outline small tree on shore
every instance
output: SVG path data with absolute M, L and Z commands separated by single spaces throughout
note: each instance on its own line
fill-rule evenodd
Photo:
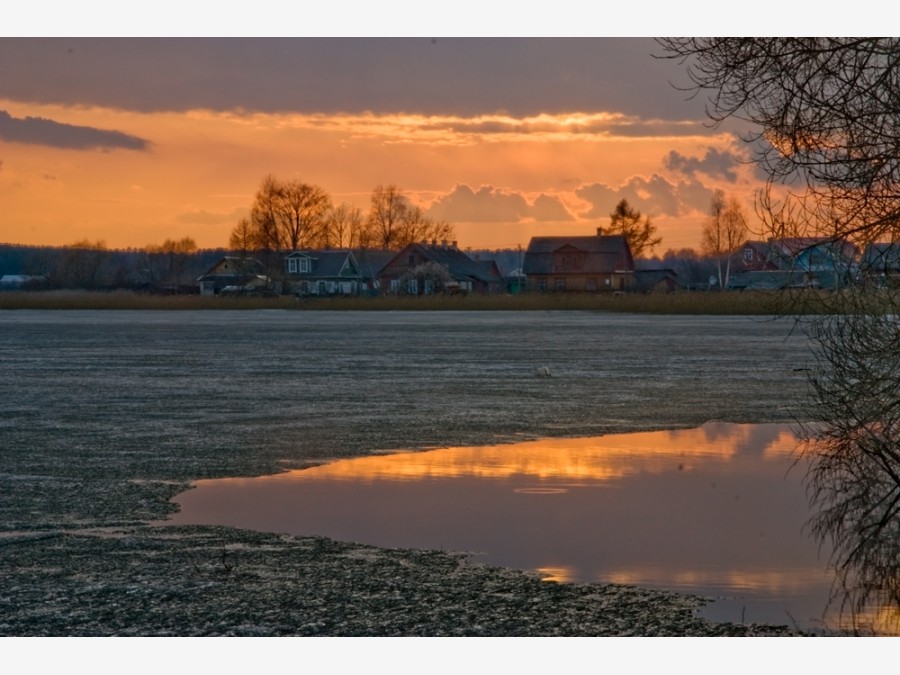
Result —
M 736 250 L 744 241 L 748 227 L 740 203 L 733 197 L 726 199 L 724 192 L 716 189 L 711 202 L 709 214 L 704 224 L 701 236 L 701 251 L 706 255 L 713 257 L 717 264 L 719 285 L 722 290 L 727 288 L 729 281 L 733 256 Z
M 656 228 L 651 222 L 649 216 L 642 218 L 640 211 L 632 208 L 626 199 L 622 199 L 616 206 L 614 210 L 610 215 L 610 223 L 607 232 L 611 234 L 620 234 L 624 236 L 634 258 L 640 257 L 646 252 L 650 252 L 662 242 L 662 238 L 656 236 Z

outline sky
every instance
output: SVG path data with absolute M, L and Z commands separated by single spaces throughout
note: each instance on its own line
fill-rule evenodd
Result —
M 202 248 L 225 247 L 234 224 L 249 211 L 257 188 L 267 175 L 318 185 L 338 204 L 346 202 L 367 212 L 373 187 L 394 184 L 429 216 L 453 224 L 460 248 L 524 248 L 532 236 L 590 234 L 607 225 L 616 203 L 623 198 L 652 221 L 663 241 L 656 251 L 700 246 L 700 231 L 714 188 L 739 198 L 752 217 L 752 194 L 759 185 L 736 129 L 710 127 L 702 100 L 676 87 L 688 83 L 683 65 L 654 57 L 662 52 L 653 39 L 633 37 L 246 37 L 50 37 L 0 36 L 0 242 L 51 246 L 98 240 L 113 248 L 141 247 L 190 236 Z

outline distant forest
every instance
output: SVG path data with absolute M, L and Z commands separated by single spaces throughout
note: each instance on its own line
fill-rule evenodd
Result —
M 188 240 L 145 249 L 115 250 L 85 243 L 62 247 L 43 247 L 22 245 L 0 244 L 0 275 L 27 275 L 41 278 L 26 287 L 43 289 L 78 288 L 94 290 L 111 289 L 128 289 L 167 292 L 186 292 L 196 287 L 196 279 L 229 252 L 224 249 L 197 250 L 195 246 L 178 246 Z
M 160 293 L 193 292 L 197 289 L 196 280 L 224 256 L 240 254 L 227 249 L 197 249 L 192 240 L 184 239 L 142 249 L 114 250 L 87 242 L 61 247 L 45 247 L 9 244 L 0 244 L 0 275 L 27 275 L 41 278 L 30 287 L 43 289 L 76 288 L 96 290 L 127 289 Z M 672 269 L 683 286 L 702 287 L 716 273 L 715 258 L 702 256 L 692 249 L 665 252 L 662 256 L 636 258 L 636 269 Z M 525 249 L 466 249 L 466 253 L 474 259 L 495 260 L 501 273 L 506 277 L 522 267 Z

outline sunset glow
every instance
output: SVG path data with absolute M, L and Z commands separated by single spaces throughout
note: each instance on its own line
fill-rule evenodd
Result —
M 525 99 L 504 111 L 495 102 L 479 101 L 479 86 L 448 83 L 443 87 L 432 77 L 434 71 L 457 68 L 438 60 L 409 85 L 422 91 L 422 104 L 411 104 L 399 97 L 381 99 L 377 82 L 356 83 L 346 68 L 314 75 L 317 96 L 336 96 L 330 89 L 348 88 L 345 101 L 308 108 L 303 95 L 263 110 L 250 107 L 254 100 L 243 98 L 239 76 L 199 65 L 183 77 L 195 76 L 197 86 L 225 89 L 215 107 L 177 96 L 155 80 L 146 58 L 167 58 L 153 43 L 83 41 L 66 50 L 67 41 L 51 41 L 41 53 L 47 63 L 24 63 L 36 50 L 29 39 L 0 39 L 0 54 L 8 63 L 19 59 L 25 72 L 0 85 L 0 192 L 5 203 L 0 221 L 0 242 L 59 246 L 85 240 L 105 242 L 111 248 L 142 247 L 169 238 L 191 237 L 203 248 L 222 247 L 237 220 L 247 212 L 265 175 L 302 180 L 322 187 L 337 205 L 345 201 L 367 212 L 373 187 L 380 184 L 397 184 L 428 215 L 453 224 L 461 248 L 505 248 L 526 245 L 531 236 L 594 233 L 622 197 L 652 217 L 663 238 L 660 253 L 669 248 L 698 247 L 701 224 L 713 189 L 722 188 L 750 207 L 756 181 L 742 160 L 747 152 L 731 132 L 705 126 L 702 105 L 685 106 L 684 96 L 661 78 L 661 66 L 646 72 L 652 40 L 634 50 L 636 63 L 621 64 L 624 72 L 634 68 L 634 78 L 645 77 L 649 103 L 630 103 L 613 89 L 614 83 L 573 79 L 571 92 L 562 81 L 534 71 L 533 92 L 510 89 L 509 98 Z M 99 46 L 104 53 L 129 58 L 138 71 L 123 91 L 117 85 L 114 73 L 99 60 L 87 62 L 76 71 L 81 78 L 93 74 L 99 84 L 87 84 L 84 93 L 67 89 L 53 68 Z M 245 73 L 265 93 L 283 86 L 273 71 Z M 479 50 L 495 50 L 500 58 L 510 42 L 478 42 Z M 608 40 L 577 42 L 602 53 Z M 242 43 L 224 41 L 225 48 L 239 52 Z M 466 107 L 451 102 L 453 86 Z M 309 48 L 302 40 L 288 43 L 302 51 Z M 453 44 L 462 49 L 475 47 L 465 39 Z M 529 41 L 513 46 L 528 54 Z M 316 50 L 329 48 L 328 40 L 316 42 Z M 527 82 L 527 67 L 514 75 Z M 382 51 L 393 44 L 389 39 L 376 46 Z M 157 86 L 160 101 L 148 100 Z M 45 55 L 59 49 L 58 62 Z M 410 49 L 410 41 L 398 43 L 398 49 Z

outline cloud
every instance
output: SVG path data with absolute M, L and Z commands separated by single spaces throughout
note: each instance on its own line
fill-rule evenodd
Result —
M 685 156 L 678 152 L 673 150 L 663 159 L 665 168 L 693 177 L 698 171 L 711 177 L 720 178 L 732 183 L 736 182 L 738 178 L 734 168 L 742 163 L 741 157 L 730 151 L 722 151 L 709 147 L 706 152 L 705 156 L 701 158 Z
M 552 196 L 541 194 L 534 201 L 532 205 L 532 216 L 537 221 L 570 221 L 575 219 L 557 196 Z
M 487 185 L 473 191 L 468 185 L 458 184 L 453 191 L 437 199 L 427 210 L 427 215 L 434 218 L 451 222 L 517 222 L 524 219 L 532 219 L 538 221 L 557 221 L 574 219 L 558 197 L 541 194 L 531 204 L 520 192 L 510 192 Z
M 248 208 L 240 207 L 227 212 L 215 212 L 204 210 L 195 210 L 182 213 L 175 216 L 174 220 L 179 223 L 188 224 L 213 225 L 224 223 L 235 223 L 242 217 L 248 215 Z
M 79 150 L 107 150 L 111 149 L 148 150 L 150 145 L 149 141 L 117 131 L 99 129 L 92 127 L 71 125 L 37 117 L 14 118 L 6 111 L 0 109 L 0 139 L 10 142 Z
M 678 120 L 705 118 L 701 101 L 690 101 L 669 82 L 684 70 L 677 62 L 652 58 L 661 48 L 650 38 L 475 38 L 274 38 L 25 38 L 0 40 L 0 62 L 6 66 L 0 86 L 0 97 L 21 102 L 95 106 L 148 112 L 198 110 L 269 112 L 376 113 L 401 112 L 468 116 L 504 112 L 520 117 L 544 112 L 613 111 L 642 118 Z
M 585 201 L 591 206 L 580 215 L 586 218 L 607 218 L 621 199 L 626 199 L 632 207 L 640 211 L 643 215 L 676 217 L 707 208 L 713 191 L 695 179 L 683 180 L 673 183 L 664 177 L 654 174 L 648 178 L 639 176 L 633 177 L 623 185 L 613 187 L 599 183 L 585 185 L 575 190 L 576 196 Z

